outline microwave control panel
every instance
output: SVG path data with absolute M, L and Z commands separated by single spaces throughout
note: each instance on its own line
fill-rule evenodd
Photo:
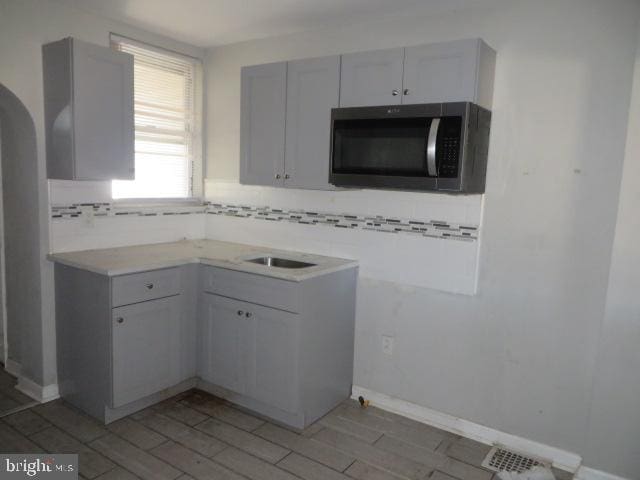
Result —
M 436 157 L 437 165 L 438 177 L 447 178 L 457 178 L 459 174 L 460 142 L 462 123 L 462 117 L 444 117 L 441 122 L 440 131 L 437 141 Z

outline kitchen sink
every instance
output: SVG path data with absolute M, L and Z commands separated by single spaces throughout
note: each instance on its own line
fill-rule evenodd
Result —
M 293 260 L 269 256 L 265 256 L 247 260 L 245 261 L 257 264 L 273 267 L 292 269 L 297 269 L 315 266 L 316 264 Z

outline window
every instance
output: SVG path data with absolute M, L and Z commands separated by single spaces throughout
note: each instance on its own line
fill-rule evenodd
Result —
M 194 183 L 198 194 L 197 182 L 201 180 L 201 120 L 199 92 L 200 86 L 201 65 L 198 60 L 118 36 L 111 35 L 111 46 L 116 50 L 132 54 L 134 58 L 135 155 L 135 180 L 130 181 L 116 180 L 112 181 L 112 195 L 114 199 L 131 198 L 188 198 L 194 196 Z

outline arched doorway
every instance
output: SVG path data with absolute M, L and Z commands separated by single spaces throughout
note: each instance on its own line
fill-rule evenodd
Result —
M 42 349 L 41 303 L 40 238 L 38 196 L 38 167 L 36 133 L 33 119 L 24 104 L 8 89 L 0 83 L 0 170 L 2 194 L 0 200 L 2 214 L 0 224 L 1 235 L 0 248 L 0 290 L 3 298 L 0 307 L 0 316 L 2 320 L 2 356 L 0 360 L 4 365 L 0 374 L 5 375 L 4 379 L 0 377 L 0 397 L 4 394 L 3 409 L 19 408 L 21 404 L 32 400 L 9 386 L 10 390 L 2 391 L 2 385 L 7 383 L 7 371 L 14 374 L 29 373 L 34 364 L 41 363 Z

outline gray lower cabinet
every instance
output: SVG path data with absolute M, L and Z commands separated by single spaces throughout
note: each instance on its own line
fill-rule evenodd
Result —
M 204 292 L 203 299 L 205 315 L 202 320 L 204 333 L 202 346 L 205 352 L 205 362 L 202 373 L 205 380 L 236 393 L 246 395 L 264 403 L 289 412 L 295 412 L 297 405 L 297 374 L 298 318 L 296 314 Z
M 55 267 L 58 373 L 60 393 L 65 400 L 106 423 L 113 421 L 185 390 L 196 386 L 295 428 L 304 428 L 350 396 L 352 383 L 357 267 L 327 273 L 298 282 L 210 266 L 194 264 L 111 277 L 57 263 Z
M 403 65 L 404 57 L 404 48 L 394 48 L 390 49 L 346 54 L 342 55 L 341 79 L 340 84 L 340 107 L 391 105 L 400 104 L 402 99 Z
M 248 376 L 249 394 L 257 400 L 265 404 L 273 406 L 284 411 L 295 412 L 299 404 L 299 380 L 297 375 L 299 366 L 299 350 L 305 347 L 299 343 L 299 329 L 300 315 L 257 305 L 248 304 L 245 306 L 253 321 L 251 326 L 253 343 L 249 349 Z M 347 364 L 344 369 L 349 369 Z
M 67 401 L 106 423 L 115 420 L 195 385 L 196 359 L 197 264 L 112 277 L 56 263 L 55 267 L 58 374 L 60 394 Z
M 201 273 L 201 298 L 199 358 L 200 387 L 233 402 L 295 428 L 304 428 L 350 396 L 352 383 L 354 329 L 357 268 L 333 272 L 299 282 L 295 282 L 203 265 Z
M 181 343 L 180 326 L 183 320 L 179 295 L 115 308 L 112 312 L 112 340 L 113 358 L 112 363 L 113 407 L 116 408 L 143 398 L 179 383 L 180 379 L 180 355 Z
M 241 394 L 247 393 L 247 357 L 245 352 L 249 350 L 251 330 L 250 326 L 251 322 L 243 313 L 241 302 L 212 294 L 204 294 L 202 298 L 202 331 L 200 347 L 202 351 L 200 374 L 205 380 L 234 392 Z
M 95 45 L 70 38 L 43 45 L 43 64 L 47 166 L 47 178 L 71 180 L 105 180 L 134 178 L 134 126 L 133 55 L 115 51 L 105 46 Z

